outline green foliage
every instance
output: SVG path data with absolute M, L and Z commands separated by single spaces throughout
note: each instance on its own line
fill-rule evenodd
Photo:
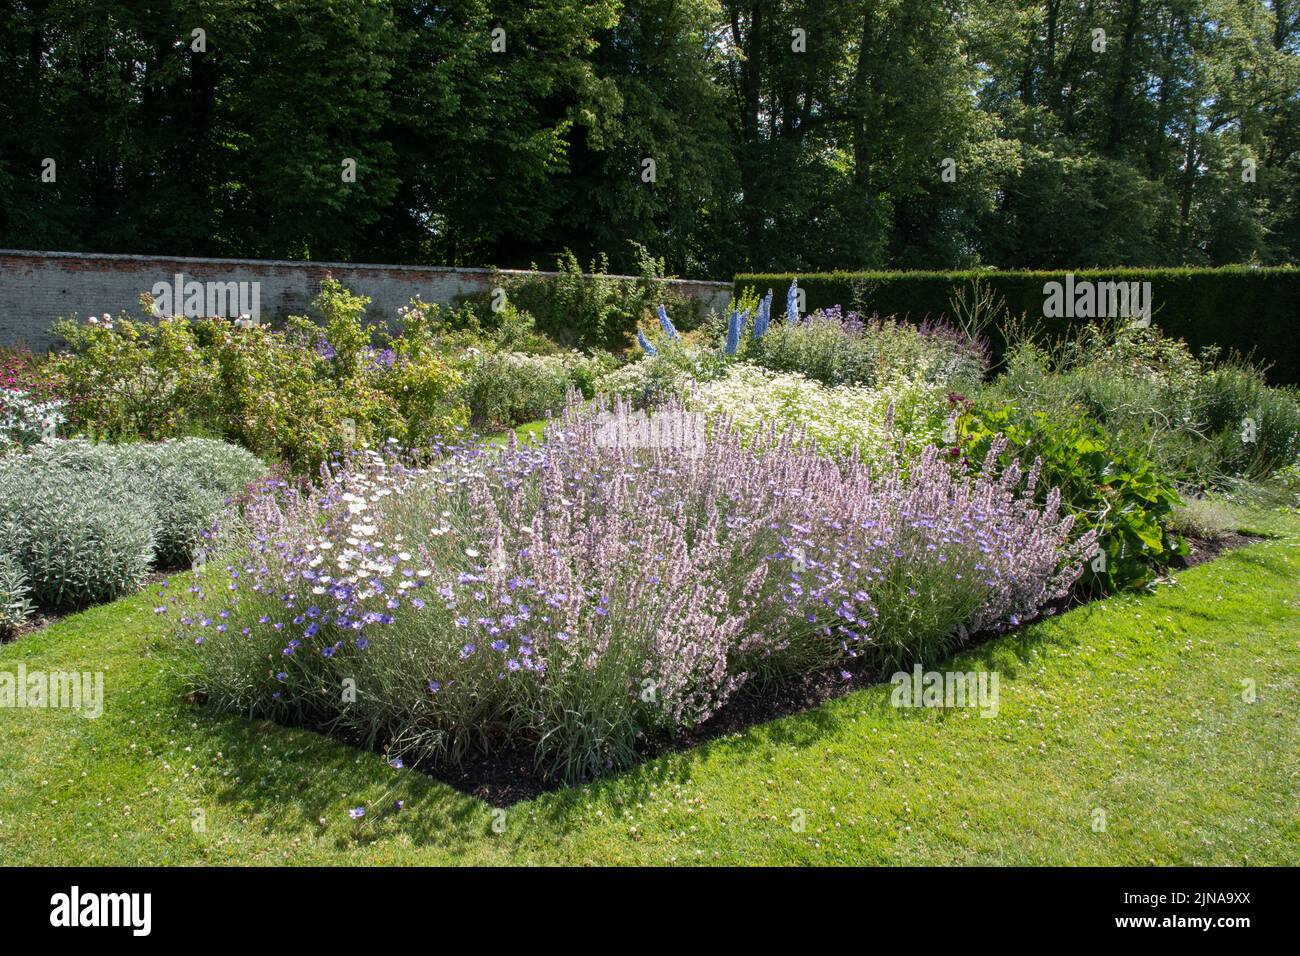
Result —
M 73 609 L 113 599 L 140 588 L 153 562 L 156 542 L 155 519 L 146 493 L 124 473 L 90 471 L 72 467 L 60 467 L 26 455 L 10 455 L 0 462 L 0 525 L 9 528 L 8 553 L 21 567 L 28 580 L 33 601 L 43 606 L 60 609 Z
M 188 565 L 197 546 L 223 513 L 229 501 L 267 471 L 265 464 L 244 449 L 222 442 L 197 437 L 157 443 L 93 444 L 83 439 L 40 443 L 23 455 L 12 455 L 4 460 L 3 472 L 28 487 L 38 488 L 38 495 L 56 494 L 66 480 L 74 490 L 74 500 L 99 481 L 107 498 L 123 493 L 127 496 L 121 502 L 106 502 L 110 515 L 118 508 L 135 507 L 149 524 L 152 543 L 149 564 L 169 569 Z M 22 526 L 21 515 L 10 513 L 13 523 Z M 87 507 L 93 510 L 93 497 L 87 497 Z
M 1264 480 L 1275 472 L 1300 461 L 1300 394 L 1293 388 L 1282 389 L 1269 387 L 1257 370 L 1243 364 L 1229 364 L 1208 371 L 1196 384 L 1197 410 L 1212 448 L 1210 458 L 1219 474 Z
M 465 400 L 470 408 L 470 424 L 479 430 L 498 430 L 541 419 L 562 409 L 569 389 L 575 389 L 588 398 L 594 397 L 597 382 L 603 373 L 613 368 L 614 362 L 611 356 L 586 357 L 574 352 L 543 356 L 536 356 L 513 352 L 474 353 L 463 362 Z
M 1270 362 L 1269 378 L 1278 383 L 1300 383 L 1300 339 L 1291 332 L 1296 302 L 1300 300 L 1300 268 L 1212 268 L 1079 270 L 1074 273 L 1077 282 L 1151 282 L 1153 306 L 1152 323 L 1172 337 L 1184 339 L 1195 352 L 1216 345 Z M 783 289 L 795 278 L 806 293 L 808 311 L 840 305 L 868 315 L 894 316 L 918 322 L 926 318 L 955 317 L 954 298 L 978 282 L 986 285 L 1005 301 L 1005 311 L 988 330 L 995 358 L 1001 360 L 1018 319 L 1023 316 L 1050 335 L 1059 336 L 1088 323 L 1089 319 L 1049 319 L 1043 318 L 1046 282 L 1064 282 L 1065 272 L 1027 271 L 939 271 L 806 274 L 740 274 L 734 279 L 737 294 L 747 286 Z
M 853 315 L 842 318 L 837 309 L 831 313 L 816 314 L 794 326 L 786 324 L 783 317 L 774 317 L 767 333 L 759 340 L 747 335 L 742 341 L 741 358 L 777 371 L 796 372 L 828 385 L 868 385 L 889 382 L 903 376 L 960 389 L 972 389 L 980 383 L 986 371 L 987 358 L 979 344 L 946 326 L 919 326 L 890 319 L 863 322 Z
M 265 464 L 243 448 L 211 439 L 190 438 L 176 441 L 122 445 L 114 448 L 119 462 L 114 467 L 124 468 L 148 497 L 156 522 L 156 565 L 167 568 L 187 566 L 204 539 L 231 500 L 267 471 Z
M 366 301 L 327 277 L 314 304 L 326 320 L 321 326 L 304 317 L 292 317 L 282 332 L 259 326 L 245 330 L 221 318 L 167 318 L 154 323 L 128 320 L 60 321 L 55 328 L 69 346 L 50 361 L 75 400 L 67 412 L 73 429 L 110 441 L 153 440 L 199 434 L 234 441 L 268 459 L 287 461 L 298 473 L 314 473 L 332 452 L 354 445 L 381 443 L 391 438 L 409 447 L 423 447 L 451 434 L 468 419 L 461 395 L 462 379 L 452 360 L 441 352 L 443 331 L 424 303 L 414 303 L 403 332 L 380 349 L 372 346 L 373 329 L 361 322 Z M 479 341 L 475 334 L 450 332 L 457 344 Z
M 1009 402 L 1058 417 L 1085 416 L 1104 425 L 1113 441 L 1152 458 L 1161 469 L 1180 481 L 1202 487 L 1220 486 L 1242 479 L 1258 481 L 1300 459 L 1300 403 L 1293 389 L 1269 387 L 1260 371 L 1237 358 L 1221 362 L 1217 349 L 1209 349 L 1198 360 L 1183 342 L 1154 329 L 1088 325 L 1069 338 L 1046 344 L 1020 339 L 1008 354 L 1006 372 L 983 391 L 982 402 Z
M 1086 418 L 1064 418 L 1011 406 L 996 408 L 972 406 L 958 420 L 958 435 L 969 462 L 981 464 L 999 434 L 1008 441 L 1000 459 L 1004 465 L 1013 458 L 1029 463 L 1038 461 L 1040 495 L 1059 487 L 1063 506 L 1076 517 L 1075 534 L 1096 529 L 1105 561 L 1094 558 L 1081 580 L 1084 587 L 1103 592 L 1147 586 L 1172 558 L 1186 554 L 1186 543 L 1170 530 L 1173 508 L 1181 501 L 1173 481 L 1150 460 L 1131 450 L 1116 445 L 1102 425 Z
M 0 638 L 5 637 L 25 622 L 35 609 L 29 599 L 30 591 L 26 576 L 17 560 L 2 549 L 11 541 L 13 532 L 0 528 Z
M 205 412 L 219 388 L 221 369 L 213 357 L 205 352 L 192 324 L 183 318 L 167 318 L 156 322 L 131 320 L 124 315 L 115 318 L 60 319 L 52 330 L 68 347 L 51 358 L 52 373 L 62 379 L 66 393 L 77 398 L 67 413 L 74 429 L 111 440 L 147 439 L 200 432 L 211 417 Z
M 699 323 L 691 302 L 671 293 L 664 276 L 664 263 L 637 246 L 636 276 L 628 278 L 609 275 L 609 258 L 604 252 L 591 262 L 585 273 L 576 255 L 568 249 L 557 257 L 555 275 L 547 275 L 536 272 L 521 274 L 500 274 L 498 280 L 511 304 L 534 318 L 538 330 L 561 344 L 577 348 L 623 349 L 629 346 L 639 324 L 652 315 L 659 304 L 664 304 L 683 330 L 692 328 Z M 485 293 L 471 300 L 488 298 Z

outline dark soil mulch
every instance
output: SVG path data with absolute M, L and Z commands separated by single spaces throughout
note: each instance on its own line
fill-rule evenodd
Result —
M 1185 558 L 1178 559 L 1175 563 L 1175 569 L 1185 569 L 1214 559 L 1229 551 L 1265 540 L 1263 537 L 1246 535 L 1232 532 L 1222 537 L 1213 539 L 1185 536 L 1190 546 L 1190 554 Z
M 17 628 L 7 634 L 0 632 L 0 644 L 18 640 L 30 633 L 50 625 L 64 618 L 87 609 L 83 608 L 68 610 L 59 610 L 40 607 Z M 160 583 L 169 576 L 186 569 L 181 568 L 162 571 L 155 571 L 147 575 L 141 588 L 141 592 Z

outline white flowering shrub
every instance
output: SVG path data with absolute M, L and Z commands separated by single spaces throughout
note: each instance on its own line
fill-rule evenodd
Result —
M 855 453 L 867 463 L 882 464 L 901 440 L 907 450 L 918 450 L 928 444 L 942 446 L 950 407 L 945 386 L 916 379 L 899 378 L 876 386 L 827 386 L 796 373 L 781 373 L 739 362 L 721 379 L 700 384 L 691 394 L 688 405 L 714 419 L 729 415 L 742 437 L 769 429 L 803 428 L 822 450 L 837 456 Z
M 713 381 L 726 374 L 728 364 L 714 351 L 664 343 L 660 345 L 656 353 L 619 367 L 601 378 L 597 384 L 598 392 L 630 400 L 636 406 L 641 407 L 659 399 L 684 395 L 695 383 Z
M 28 447 L 45 439 L 54 437 L 58 428 L 66 422 L 64 411 L 67 403 L 60 401 L 38 401 L 22 390 L 10 389 L 0 389 L 0 450 L 7 446 L 17 445 L 23 447 Z

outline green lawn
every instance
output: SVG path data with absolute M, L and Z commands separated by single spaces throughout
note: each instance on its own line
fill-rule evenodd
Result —
M 529 444 L 541 440 L 547 422 L 543 420 L 538 420 L 516 426 L 513 430 L 520 444 Z M 504 431 L 485 437 L 488 442 L 496 444 L 507 444 L 510 432 Z
M 96 721 L 65 711 L 0 710 L 0 864 L 445 864 L 449 863 L 1010 864 L 1300 864 L 1300 520 L 1273 520 L 1277 537 L 1184 573 L 1155 593 L 1094 603 L 983 647 L 954 663 L 964 669 L 995 668 L 1000 675 L 1000 715 L 984 720 L 969 711 L 902 711 L 889 707 L 890 686 L 873 687 L 812 711 L 657 760 L 612 778 L 512 807 L 494 824 L 493 807 L 316 734 L 212 714 L 184 703 L 150 650 L 162 630 L 149 593 L 79 614 L 0 649 L 0 670 L 103 670 L 106 712 Z M 1245 679 L 1255 682 L 1255 703 L 1242 699 Z M 1105 832 L 1092 829 L 1097 808 L 1106 811 Z M 362 804 L 370 813 L 357 823 L 346 812 Z M 803 833 L 791 827 L 798 810 L 807 818 Z M 407 805 L 399 814 L 385 810 L 399 798 Z

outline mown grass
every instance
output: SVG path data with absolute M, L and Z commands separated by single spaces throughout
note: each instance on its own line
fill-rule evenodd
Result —
M 512 430 L 521 444 L 530 444 L 541 440 L 547 422 L 543 420 L 537 420 L 519 425 Z M 495 444 L 504 444 L 508 442 L 511 431 L 507 430 L 487 436 L 486 441 Z
M 1274 538 L 1185 572 L 1153 594 L 1117 597 L 1074 610 L 964 654 L 945 669 L 994 669 L 1000 674 L 1000 714 L 891 708 L 889 685 L 869 688 L 816 709 L 655 760 L 622 774 L 516 805 L 501 813 L 440 783 L 313 733 L 214 713 L 185 703 L 155 653 L 164 628 L 148 593 L 73 616 L 0 649 L 0 670 L 103 670 L 106 688 L 105 714 L 93 721 L 68 711 L 0 710 L 0 864 L 1225 864 L 1300 864 L 1300 590 L 1300 519 L 1271 519 Z M 1096 810 L 1105 810 L 1105 831 L 1095 832 Z M 369 808 L 361 822 L 347 816 L 357 805 Z M 1255 702 L 1243 699 L 1246 680 L 1254 682 Z

